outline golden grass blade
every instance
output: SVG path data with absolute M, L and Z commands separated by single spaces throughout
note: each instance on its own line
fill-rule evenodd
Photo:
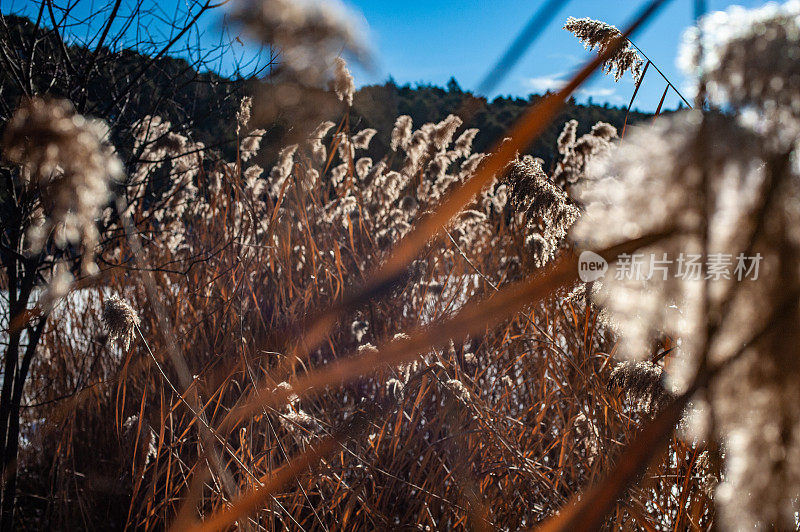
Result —
M 627 38 L 642 26 L 667 0 L 650 0 L 614 44 L 596 56 L 577 72 L 565 87 L 543 99 L 524 114 L 506 134 L 511 140 L 497 143 L 473 176 L 460 187 L 455 189 L 433 213 L 425 217 L 400 241 L 384 264 L 368 278 L 366 285 L 343 298 L 341 304 L 309 320 L 310 326 L 304 328 L 303 347 L 288 359 L 305 358 L 305 351 L 318 344 L 323 339 L 344 309 L 348 309 L 360 302 L 382 293 L 397 280 L 401 278 L 405 268 L 417 255 L 427 242 L 444 228 L 455 215 L 471 202 L 476 195 L 512 161 L 518 152 L 523 151 L 545 131 L 563 107 L 570 96 L 607 60 L 628 43 Z
M 581 495 L 579 500 L 575 497 L 571 505 L 536 529 L 540 532 L 575 532 L 596 530 L 600 529 L 606 516 L 626 490 L 645 470 L 651 461 L 660 451 L 679 420 L 685 407 L 695 390 L 694 386 L 658 413 L 628 447 L 613 469 L 606 477 L 587 493 Z
M 628 120 L 633 104 L 648 70 L 652 62 L 648 60 L 637 82 L 626 112 L 623 124 L 622 132 L 619 138 L 623 139 L 625 135 Z
M 499 83 L 516 63 L 528 48 L 549 24 L 558 12 L 568 4 L 570 0 L 550 0 L 540 6 L 523 29 L 478 85 L 477 94 L 482 95 L 487 95 L 495 89 Z
M 187 523 L 183 520 L 174 524 L 172 530 L 183 530 L 195 532 L 207 532 L 224 529 L 237 521 L 259 509 L 270 496 L 301 473 L 318 464 L 320 460 L 338 448 L 340 441 L 338 437 L 333 436 L 324 439 L 314 446 L 278 470 L 269 475 L 262 478 L 260 486 L 244 494 L 237 499 L 228 507 L 221 511 L 214 514 L 208 519 L 200 523 Z
M 414 358 L 417 354 L 434 347 L 441 347 L 452 337 L 476 333 L 516 312 L 525 305 L 545 297 L 555 290 L 577 280 L 578 258 L 570 253 L 547 269 L 544 273 L 505 288 L 484 302 L 464 309 L 450 319 L 421 328 L 411 334 L 409 338 L 391 342 L 379 351 L 356 357 L 341 359 L 292 382 L 291 392 L 282 388 L 274 391 L 267 388 L 260 390 L 245 404 L 231 412 L 222 423 L 221 432 L 230 426 L 266 407 L 274 407 L 286 401 L 291 393 L 303 396 L 330 385 L 339 384 L 355 377 L 372 373 L 387 365 L 395 365 Z M 272 475 L 262 478 L 263 485 L 244 495 L 230 507 L 214 515 L 199 528 L 188 528 L 192 530 L 218 530 L 251 513 L 278 488 L 334 450 L 339 439 L 332 437 L 297 458 Z M 634 239 L 598 252 L 605 260 L 612 261 L 622 253 L 629 253 L 670 236 L 673 232 L 665 231 Z
M 654 116 L 657 117 L 661 114 L 662 107 L 666 96 L 669 90 L 670 86 L 668 85 L 667 85 L 661 97 L 657 108 L 655 112 Z
M 435 235 L 483 189 L 496 176 L 513 160 L 517 153 L 524 150 L 539 137 L 555 118 L 573 92 L 583 84 L 604 62 L 615 54 L 627 43 L 627 38 L 648 20 L 666 0 L 651 0 L 613 45 L 590 61 L 577 73 L 565 87 L 542 100 L 536 105 L 527 110 L 508 132 L 509 141 L 496 143 L 491 153 L 484 161 L 473 176 L 460 187 L 454 190 L 432 214 L 426 217 L 405 237 L 401 240 L 385 264 L 373 277 L 370 286 L 375 287 L 390 281 L 400 275 L 404 267 L 413 260 L 429 239 Z
M 557 289 L 568 285 L 578 279 L 578 258 L 571 253 L 566 255 L 543 272 L 525 280 L 506 287 L 483 302 L 463 309 L 451 318 L 419 328 L 409 334 L 409 338 L 391 342 L 378 351 L 355 357 L 340 359 L 297 379 L 292 382 L 292 391 L 280 390 L 274 392 L 266 387 L 253 394 L 247 403 L 230 412 L 221 426 L 222 431 L 230 424 L 251 415 L 266 406 L 276 406 L 285 402 L 291 392 L 301 396 L 330 385 L 339 384 L 355 377 L 372 373 L 382 367 L 396 365 L 414 358 L 418 353 L 445 345 L 450 338 L 477 333 L 515 313 L 524 306 L 543 298 Z M 597 253 L 610 262 L 623 253 L 629 253 L 670 236 L 673 231 L 666 231 L 648 235 L 616 245 Z

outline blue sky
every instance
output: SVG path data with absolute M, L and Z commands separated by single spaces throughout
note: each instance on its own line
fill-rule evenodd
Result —
M 473 90 L 538 8 L 548 0 L 405 0 L 401 2 L 381 0 L 343 0 L 347 6 L 361 14 L 373 48 L 376 66 L 372 71 L 354 70 L 358 84 L 381 83 L 391 76 L 399 83 L 429 83 L 443 85 L 453 75 L 465 90 Z M 568 16 L 596 18 L 623 28 L 645 0 L 567 0 L 550 24 L 490 97 L 501 95 L 525 96 L 556 88 L 590 56 L 580 43 L 561 27 Z M 687 82 L 674 63 L 683 31 L 692 24 L 694 0 L 672 0 L 633 40 L 680 90 Z M 627 105 L 635 85 L 628 75 L 616 84 L 611 77 L 597 75 L 575 96 L 582 102 L 591 97 L 595 103 L 609 102 L 614 105 Z M 644 110 L 654 110 L 666 85 L 651 67 L 644 81 L 634 106 Z M 221 34 L 222 23 L 218 11 L 201 18 L 202 35 L 191 35 L 192 42 L 214 44 L 222 40 L 230 43 L 237 33 Z M 31 0 L 7 0 L 2 3 L 4 12 L 22 12 L 35 17 L 35 10 L 39 3 Z M 186 9 L 188 0 L 157 0 L 151 3 L 166 17 Z M 759 0 L 706 0 L 709 11 L 724 9 L 732 5 L 756 7 L 766 3 Z M 77 14 L 88 14 L 107 2 L 103 0 L 77 0 Z M 74 28 L 92 39 L 100 30 L 79 25 Z M 666 108 L 674 108 L 680 99 L 671 91 L 665 102 Z M 156 22 L 146 28 L 156 34 L 168 32 Z M 123 0 L 123 11 L 134 8 L 135 0 Z M 241 47 L 245 54 L 250 48 Z
M 400 83 L 429 82 L 442 85 L 454 75 L 464 89 L 474 89 L 483 77 L 536 10 L 545 0 L 405 0 L 401 2 L 374 0 L 350 0 L 349 5 L 360 10 L 369 26 L 373 44 L 376 50 L 378 67 L 374 73 L 357 72 L 357 81 L 361 83 L 379 82 L 391 75 Z M 571 0 L 566 4 L 493 94 L 522 95 L 558 87 L 559 82 L 576 70 L 590 56 L 581 43 L 560 27 L 568 16 L 599 19 L 622 28 L 645 2 L 626 0 Z M 682 32 L 693 23 L 693 0 L 672 0 L 633 40 L 679 89 L 687 82 L 674 63 Z M 595 102 L 609 102 L 616 105 L 627 105 L 635 86 L 628 75 L 617 83 L 607 76 L 595 76 L 576 98 L 584 100 L 591 96 Z M 647 110 L 654 110 L 666 85 L 652 69 L 646 76 L 634 105 Z M 708 10 L 720 10 L 732 5 L 755 7 L 763 5 L 764 1 L 742 0 L 737 1 L 707 0 Z M 667 96 L 664 106 L 675 107 L 679 98 L 673 93 Z

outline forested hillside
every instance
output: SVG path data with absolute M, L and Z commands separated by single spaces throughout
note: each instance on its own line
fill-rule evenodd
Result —
M 400 115 L 409 115 L 417 125 L 429 122 L 438 122 L 450 114 L 456 114 L 464 118 L 464 127 L 480 129 L 473 145 L 476 151 L 488 151 L 492 143 L 501 137 L 526 109 L 540 100 L 542 95 L 531 95 L 527 98 L 515 97 L 498 97 L 490 101 L 463 90 L 452 77 L 446 89 L 432 85 L 400 86 L 391 81 L 383 85 L 363 87 L 356 93 L 354 107 L 355 112 L 366 124 L 379 132 L 373 143 L 373 147 L 388 145 L 388 137 L 394 118 Z M 603 105 L 581 104 L 572 99 L 558 117 L 530 149 L 530 153 L 545 160 L 545 167 L 549 166 L 555 158 L 556 140 L 566 122 L 575 118 L 579 123 L 578 134 L 585 134 L 597 121 L 606 121 L 621 130 L 626 114 L 625 108 Z M 650 115 L 634 111 L 629 117 L 629 123 L 634 123 Z
M 228 79 L 213 73 L 199 73 L 184 59 L 172 57 L 153 58 L 128 50 L 114 53 L 104 50 L 96 54 L 90 83 L 83 84 L 82 72 L 65 71 L 48 93 L 78 102 L 77 111 L 92 116 L 110 116 L 116 144 L 123 151 L 132 140 L 127 131 L 132 123 L 144 116 L 158 114 L 181 128 L 195 140 L 220 149 L 228 156 L 235 143 L 224 125 L 233 119 L 241 97 L 251 91 L 256 80 L 239 77 Z M 474 144 L 476 150 L 485 151 L 500 137 L 526 108 L 540 99 L 540 94 L 527 97 L 498 97 L 489 101 L 462 89 L 454 78 L 445 88 L 429 85 L 398 85 L 390 79 L 386 84 L 362 87 L 355 95 L 351 124 L 374 128 L 380 132 L 372 144 L 370 155 L 379 158 L 388 143 L 388 136 L 397 115 L 410 115 L 415 123 L 438 122 L 451 113 L 465 118 L 464 127 L 480 128 Z M 625 108 L 604 105 L 578 104 L 573 98 L 529 152 L 542 158 L 548 167 L 554 159 L 555 141 L 565 122 L 575 118 L 579 123 L 578 135 L 587 132 L 597 121 L 606 121 L 621 129 L 626 113 Z M 31 35 L 36 32 L 41 46 L 50 50 L 51 65 L 61 65 L 62 46 L 67 46 L 72 57 L 81 57 L 90 63 L 96 52 L 62 44 L 58 35 L 43 27 L 36 30 L 32 22 L 24 17 L 7 16 L 5 20 L 9 30 L 0 37 L 4 47 L 17 49 L 24 63 L 27 50 L 18 44 L 31 42 Z M 23 94 L 13 71 L 0 71 L 0 96 L 1 118 L 5 122 Z M 267 160 L 273 157 L 284 141 L 279 133 L 284 129 L 276 124 L 266 127 L 265 152 Z M 648 115 L 633 111 L 628 121 L 633 123 Z M 46 65 L 34 65 L 45 77 L 53 70 Z M 286 123 L 291 123 L 292 117 L 286 117 Z

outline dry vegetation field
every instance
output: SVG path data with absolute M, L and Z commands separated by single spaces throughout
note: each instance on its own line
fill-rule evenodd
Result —
M 561 23 L 593 52 L 569 85 L 532 105 L 489 153 L 474 152 L 469 105 L 438 123 L 414 123 L 409 116 L 397 116 L 380 159 L 365 155 L 379 132 L 352 122 L 354 85 L 346 61 L 368 63 L 369 50 L 339 3 L 280 0 L 237 0 L 229 9 L 244 38 L 270 46 L 270 67 L 232 99 L 238 110 L 221 132 L 229 147 L 197 140 L 192 119 L 180 123 L 168 105 L 137 115 L 148 99 L 132 90 L 175 44 L 150 42 L 145 61 L 123 72 L 111 23 L 143 24 L 144 15 L 113 2 L 95 13 L 99 30 L 90 47 L 67 47 L 64 40 L 14 34 L 6 16 L 0 17 L 0 51 L 5 109 L 0 167 L 1 349 L 2 530 L 376 530 L 693 530 L 796 529 L 800 501 L 800 180 L 796 151 L 800 122 L 800 2 L 714 14 L 687 36 L 682 55 L 688 71 L 697 74 L 693 108 L 658 115 L 623 131 L 600 121 L 582 135 L 571 120 L 558 138 L 554 165 L 525 153 L 581 84 L 598 69 L 617 79 L 661 74 L 632 42 L 664 0 L 649 1 L 623 32 L 600 21 L 569 18 Z M 696 276 L 682 275 L 679 262 L 640 278 L 630 274 L 632 255 L 705 257 Z M 42 1 L 36 25 L 66 35 L 69 8 Z M 579 270 L 584 249 L 611 263 L 605 277 L 586 281 Z M 175 19 L 176 34 L 191 32 L 197 18 Z M 741 271 L 739 257 L 759 257 L 758 261 Z M 728 276 L 719 273 L 722 255 L 731 263 Z M 194 13 L 218 8 L 199 2 Z

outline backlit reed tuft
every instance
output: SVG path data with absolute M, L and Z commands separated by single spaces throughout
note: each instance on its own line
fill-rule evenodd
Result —
M 575 119 L 565 123 L 564 129 L 558 138 L 557 148 L 561 156 L 553 173 L 552 179 L 557 184 L 562 187 L 576 183 L 583 178 L 588 163 L 595 157 L 608 151 L 613 145 L 613 141 L 618 138 L 616 128 L 605 122 L 597 122 L 588 133 L 577 138 L 576 134 L 578 123 Z
M 355 89 L 354 79 L 347 67 L 345 60 L 338 56 L 335 60 L 335 65 L 334 78 L 332 83 L 335 92 L 338 98 L 349 106 L 352 106 Z
M 795 142 L 800 130 L 800 63 L 797 59 L 797 48 L 800 43 L 800 2 L 791 1 L 783 4 L 770 3 L 757 9 L 749 10 L 735 6 L 723 12 L 716 12 L 703 18 L 699 26 L 687 30 L 680 49 L 679 62 L 685 72 L 691 75 L 697 73 L 703 75 L 711 102 L 720 106 L 731 106 L 740 113 L 742 121 L 769 137 L 780 148 Z M 700 34 L 703 35 L 703 59 L 697 57 Z
M 678 340 L 678 348 L 670 356 L 667 379 L 683 390 L 699 371 L 717 370 L 707 393 L 716 437 L 724 449 L 724 473 L 715 498 L 723 525 L 731 529 L 795 527 L 800 481 L 800 410 L 797 405 L 800 362 L 791 354 L 800 337 L 797 295 L 800 290 L 800 177 L 796 168 L 797 62 L 793 56 L 800 31 L 798 1 L 748 12 L 738 8 L 703 20 L 703 60 L 688 58 L 688 64 L 707 80 L 712 103 L 725 103 L 741 113 L 683 111 L 634 129 L 622 144 L 589 168 L 578 195 L 587 211 L 576 226 L 575 237 L 580 247 L 597 248 L 655 232 L 675 230 L 674 235 L 639 251 L 643 257 L 672 258 L 698 256 L 701 269 L 692 275 L 684 263 L 682 276 L 677 269 L 649 277 L 647 270 L 628 274 L 631 262 L 618 260 L 605 277 L 595 299 L 604 306 L 618 326 L 621 354 L 640 360 L 650 355 L 653 339 L 665 334 Z M 727 262 L 726 275 L 713 266 L 719 259 Z M 694 32 L 687 45 L 689 50 L 698 43 Z
M 70 245 L 80 245 L 82 253 L 81 265 L 84 273 L 96 273 L 97 267 L 94 261 L 94 254 L 99 238 L 96 222 L 109 199 L 109 181 L 122 176 L 122 166 L 113 149 L 107 142 L 108 128 L 102 121 L 87 119 L 76 113 L 70 103 L 62 100 L 47 100 L 36 97 L 23 104 L 15 113 L 6 128 L 3 140 L 6 158 L 19 165 L 18 180 L 36 199 L 36 205 L 43 215 L 27 227 L 28 250 L 36 253 L 45 246 L 50 238 L 57 247 L 63 249 Z
M 252 97 L 247 96 L 242 99 L 236 116 L 237 124 L 237 134 L 239 134 L 247 128 L 251 117 L 252 103 Z
M 448 379 L 444 384 L 448 390 L 452 393 L 454 397 L 460 401 L 465 403 L 469 402 L 471 396 L 468 388 L 464 384 L 463 382 L 457 379 Z
M 564 190 L 550 179 L 543 171 L 540 160 L 526 156 L 510 164 L 505 182 L 508 188 L 510 208 L 520 220 L 520 226 L 524 232 L 524 236 L 536 264 L 540 266 L 549 261 L 556 253 L 562 240 L 579 215 L 578 209 Z
M 140 319 L 137 313 L 128 302 L 116 295 L 113 295 L 104 301 L 102 317 L 104 324 L 110 340 L 117 340 L 127 351 L 135 336 L 136 330 L 140 323 Z
M 598 49 L 598 53 L 603 53 L 613 45 L 622 34 L 615 26 L 589 18 L 579 18 L 569 17 L 563 28 L 574 34 L 578 39 L 582 41 L 587 49 Z M 629 71 L 636 82 L 641 75 L 642 59 L 630 43 L 625 43 L 621 49 L 604 62 L 603 68 L 606 73 L 613 74 L 616 81 L 622 78 L 625 72 Z
M 364 59 L 367 54 L 363 30 L 355 23 L 356 19 L 339 0 L 320 2 L 309 0 L 246 0 L 238 3 L 235 17 L 249 32 L 256 39 L 277 47 L 281 53 L 281 66 L 284 72 L 303 85 L 321 86 L 331 78 L 335 60 L 340 53 L 344 52 L 356 58 Z M 341 70 L 341 64 L 335 67 Z
M 612 371 L 609 380 L 609 388 L 618 390 L 622 394 L 638 409 L 648 413 L 658 410 L 674 396 L 665 389 L 663 368 L 658 365 L 648 361 L 624 361 L 617 364 Z

